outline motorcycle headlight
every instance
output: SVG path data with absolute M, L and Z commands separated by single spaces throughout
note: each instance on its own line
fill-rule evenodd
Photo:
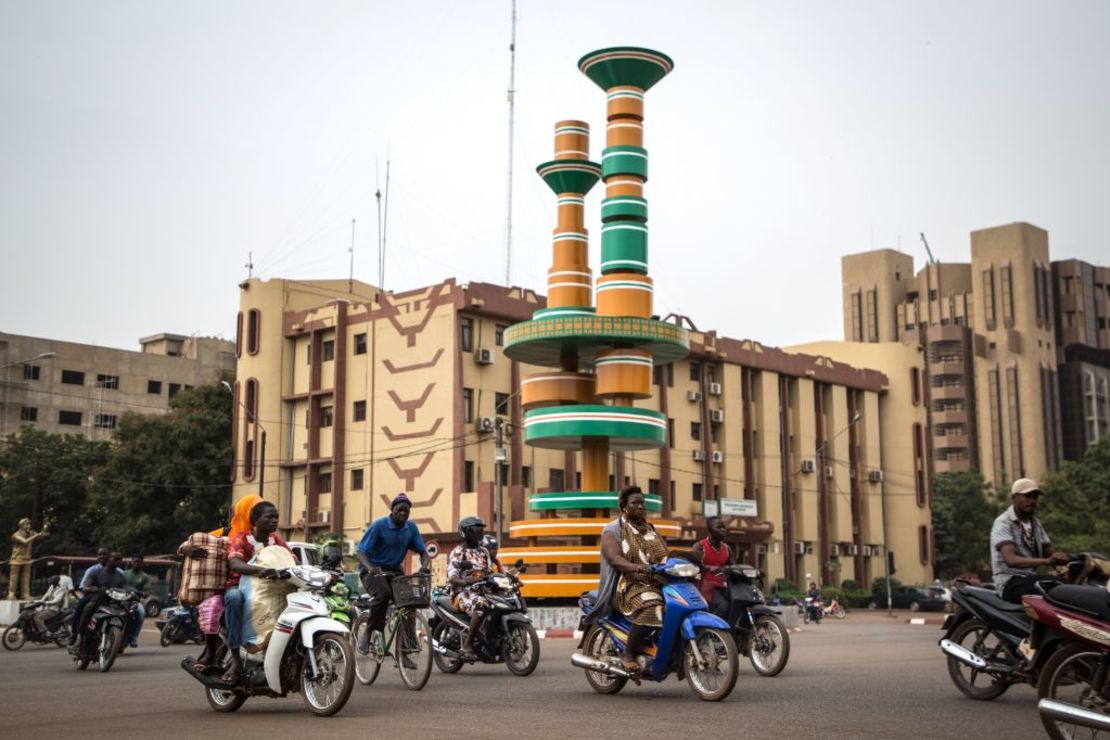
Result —
M 698 567 L 690 563 L 677 563 L 664 570 L 667 574 L 674 577 L 687 578 L 692 578 L 698 575 L 699 571 Z
M 509 589 L 512 585 L 512 581 L 508 576 L 501 574 L 494 574 L 491 578 L 491 582 L 500 589 Z
M 118 601 L 127 601 L 130 597 L 129 592 L 125 590 L 116 588 L 112 588 L 107 590 L 107 596 L 112 599 Z

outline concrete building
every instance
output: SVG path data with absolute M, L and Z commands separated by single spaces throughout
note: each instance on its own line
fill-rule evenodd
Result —
M 2 388 L 0 411 L 0 438 L 28 425 L 52 433 L 78 434 L 94 440 L 110 438 L 121 415 L 128 410 L 143 413 L 165 413 L 169 408 L 169 400 L 181 390 L 216 381 L 223 375 L 235 375 L 234 344 L 210 337 L 194 337 L 163 333 L 140 339 L 140 352 L 40 338 L 0 333 L 0 384 Z
M 580 454 L 523 445 L 521 380 L 540 368 L 509 360 L 501 351 L 505 329 L 546 306 L 544 298 L 529 289 L 450 281 L 402 293 L 386 293 L 360 282 L 273 280 L 242 282 L 235 429 L 235 496 L 261 489 L 279 504 L 282 532 L 297 539 L 325 531 L 341 532 L 353 543 L 399 490 L 414 498 L 413 516 L 428 538 L 446 547 L 455 541 L 458 518 L 477 513 L 509 534 L 505 555 L 514 558 L 513 546 L 529 545 L 550 517 L 532 500 L 546 492 L 580 491 Z M 706 508 L 722 507 L 740 556 L 778 578 L 869 582 L 882 574 L 885 551 L 896 548 L 900 579 L 921 584 L 932 580 L 923 392 L 907 372 L 891 377 L 865 364 L 847 365 L 816 345 L 813 352 L 786 351 L 701 331 L 685 318 L 671 317 L 690 331 L 690 358 L 655 370 L 653 397 L 639 402 L 667 415 L 668 445 L 659 450 L 614 455 L 611 489 L 632 482 L 663 499 L 663 518 L 679 522 L 678 544 L 700 537 Z M 528 587 L 530 595 L 573 596 L 580 592 L 564 553 L 534 556 Z M 915 344 L 869 347 L 862 356 L 906 368 L 922 360 Z M 504 434 L 504 460 L 497 455 L 498 418 Z M 504 495 L 495 496 L 499 477 Z
M 1047 232 L 1029 224 L 1017 223 L 971 233 L 971 263 L 928 264 L 915 275 L 911 256 L 887 249 L 845 256 L 842 261 L 845 339 L 855 342 L 901 342 L 923 346 L 930 454 L 934 472 L 958 472 L 976 469 L 1000 488 L 1020 477 L 1039 478 L 1063 459 L 1083 454 L 1079 441 L 1065 449 L 1063 429 L 1068 427 L 1070 439 L 1079 440 L 1070 418 L 1062 419 L 1061 392 L 1060 367 L 1065 364 L 1068 347 L 1079 345 L 1105 348 L 1109 335 L 1105 328 L 1110 300 L 1106 270 L 1075 261 L 1051 263 Z

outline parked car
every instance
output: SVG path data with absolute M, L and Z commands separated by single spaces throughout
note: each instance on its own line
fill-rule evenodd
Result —
M 316 545 L 308 542 L 292 541 L 288 541 L 287 543 L 301 565 L 319 565 L 319 560 Z
M 934 588 L 928 588 L 905 586 L 899 586 L 892 591 L 891 598 L 893 608 L 914 611 L 943 611 L 947 603 L 942 590 Z M 887 608 L 887 597 L 885 592 L 875 593 L 871 606 L 873 608 Z

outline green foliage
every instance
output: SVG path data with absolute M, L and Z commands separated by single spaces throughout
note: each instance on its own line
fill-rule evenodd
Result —
M 1039 500 L 1037 514 L 1056 547 L 1065 551 L 1097 551 L 1105 554 L 1110 546 L 1110 437 L 1103 437 L 1100 441 L 1090 447 L 1081 460 L 1065 462 L 1057 472 L 1049 474 L 1040 482 L 1043 494 Z
M 871 590 L 872 594 L 885 594 L 887 587 L 887 579 L 884 577 L 876 577 L 873 581 Z M 890 580 L 890 586 L 892 591 L 903 584 L 897 579 L 892 577 Z
M 854 591 L 858 591 L 862 592 L 862 588 L 858 582 L 852 579 L 846 579 L 841 584 L 841 588 L 847 592 Z
M 981 574 L 990 572 L 990 532 L 993 521 L 1004 507 L 992 493 L 979 472 L 966 473 L 944 473 L 936 475 L 932 482 L 932 518 L 935 547 L 935 572 L 938 577 L 948 578 L 967 573 Z
M 93 471 L 107 459 L 109 446 L 107 442 L 91 441 L 79 436 L 50 434 L 28 426 L 0 442 L 0 533 L 6 541 L 8 535 L 16 530 L 20 519 L 30 517 L 37 532 L 44 523 L 50 527 L 50 536 L 35 543 L 33 552 L 37 556 L 54 554 L 83 553 L 93 545 L 92 524 L 85 507 L 88 480 Z M 7 550 L 5 546 L 0 549 L 6 557 Z

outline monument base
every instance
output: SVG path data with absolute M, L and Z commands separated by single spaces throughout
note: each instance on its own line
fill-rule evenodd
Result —
M 0 600 L 0 625 L 9 625 L 14 623 L 17 619 L 20 613 L 22 606 L 28 602 L 16 600 L 6 600 Z

